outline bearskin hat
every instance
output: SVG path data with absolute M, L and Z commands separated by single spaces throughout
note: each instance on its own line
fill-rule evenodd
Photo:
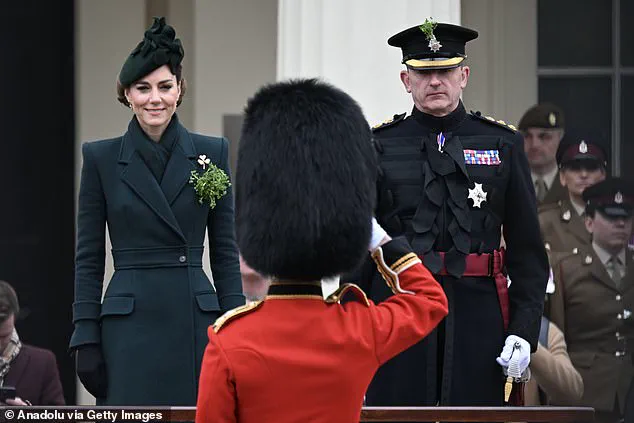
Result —
M 271 84 L 263 87 L 249 100 L 246 107 L 239 148 L 236 175 L 236 229 L 238 245 L 247 264 L 262 274 L 281 280 L 312 281 L 341 274 L 354 269 L 367 252 L 371 231 L 371 220 L 375 203 L 376 162 L 371 142 L 371 131 L 359 105 L 346 93 L 324 82 L 314 79 L 301 79 Z

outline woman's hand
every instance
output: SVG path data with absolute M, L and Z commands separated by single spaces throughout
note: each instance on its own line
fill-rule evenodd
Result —
M 32 405 L 27 401 L 25 401 L 18 397 L 13 398 L 15 399 L 6 399 L 6 404 L 10 406 L 27 406 Z

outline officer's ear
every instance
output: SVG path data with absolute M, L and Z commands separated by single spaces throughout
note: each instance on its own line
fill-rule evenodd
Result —
M 411 86 L 410 77 L 409 73 L 407 69 L 403 69 L 400 73 L 400 77 L 403 84 L 405 88 L 408 93 L 411 93 Z
M 461 76 L 461 80 L 460 85 L 462 89 L 466 88 L 468 80 L 468 78 L 470 74 L 470 70 L 469 66 L 460 66 Z

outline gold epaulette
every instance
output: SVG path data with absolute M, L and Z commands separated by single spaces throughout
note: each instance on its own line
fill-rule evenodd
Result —
M 498 125 L 499 126 L 512 131 L 516 133 L 517 129 L 515 126 L 511 124 L 507 124 L 505 121 L 501 120 L 497 120 L 494 118 L 490 116 L 484 116 L 479 111 L 475 112 L 471 112 L 471 115 L 483 121 Z
M 249 313 L 255 310 L 260 307 L 263 303 L 263 301 L 251 301 L 244 305 L 240 306 L 228 311 L 221 316 L 214 322 L 213 327 L 214 330 L 217 334 L 221 328 L 231 321 L 239 317 Z
M 346 293 L 350 291 L 354 293 L 356 299 L 363 303 L 367 306 L 370 306 L 370 303 L 364 291 L 358 286 L 355 284 L 347 283 L 340 286 L 336 291 L 331 294 L 326 298 L 325 302 L 330 303 L 340 303 L 342 298 Z
M 406 115 L 406 113 L 401 113 L 403 114 L 395 114 L 392 118 L 388 119 L 383 122 L 373 126 L 371 130 L 375 131 L 389 127 L 405 119 Z

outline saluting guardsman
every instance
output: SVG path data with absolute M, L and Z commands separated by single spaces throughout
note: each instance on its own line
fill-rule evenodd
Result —
M 584 221 L 585 203 L 581 195 L 585 189 L 605 179 L 607 170 L 607 156 L 598 135 L 585 132 L 578 132 L 568 131 L 564 137 L 557 151 L 557 161 L 560 169 L 558 178 L 566 191 L 566 195 L 557 202 L 540 206 L 538 213 L 542 235 L 547 249 L 553 252 L 573 252 L 582 249 L 588 249 L 591 243 L 591 235 L 587 230 Z
M 267 298 L 225 314 L 208 330 L 209 342 L 203 360 L 196 416 L 196 423 L 310 423 L 359 422 L 365 391 L 378 367 L 428 334 L 447 315 L 447 299 L 442 289 L 403 237 L 391 239 L 374 219 L 376 163 L 371 143 L 371 131 L 358 104 L 342 91 L 317 80 L 296 80 L 263 87 L 248 101 L 239 149 L 236 179 L 236 215 L 238 243 L 245 262 L 257 272 L 272 279 Z M 369 251 L 394 297 L 376 306 L 355 285 L 345 285 L 324 300 L 320 280 L 352 270 Z M 339 302 L 347 292 L 352 300 L 344 304 Z
M 634 252 L 628 248 L 628 240 L 631 235 L 634 210 L 634 183 L 620 178 L 609 178 L 583 191 L 583 198 L 586 203 L 585 224 L 592 237 L 591 247 L 587 250 L 569 254 L 553 265 L 556 288 L 548 303 L 550 319 L 564 331 L 571 361 L 582 375 L 585 386 L 581 404 L 595 408 L 595 421 L 602 423 L 615 423 L 621 421 L 627 402 L 627 391 L 634 378 L 632 355 L 634 338 Z
M 401 114 L 373 129 L 379 164 L 377 219 L 391 236 L 405 235 L 418 255 L 442 285 L 449 300 L 449 315 L 430 336 L 384 365 L 374 378 L 366 397 L 367 406 L 479 405 L 496 407 L 504 403 L 505 372 L 511 360 L 520 364 L 512 371 L 524 374 L 532 352 L 536 349 L 548 272 L 548 261 L 539 231 L 535 196 L 521 136 L 512 126 L 476 112 L 467 112 L 460 98 L 471 71 L 466 64 L 465 44 L 478 36 L 477 32 L 464 27 L 426 20 L 424 24 L 407 29 L 391 37 L 387 44 L 401 48 L 405 67 L 399 74 L 406 91 L 412 95 L 414 106 L 410 115 Z M 379 283 L 378 273 L 367 263 L 343 279 L 362 282 L 373 277 L 374 283 L 363 287 L 372 299 L 382 302 L 392 294 Z M 501 227 L 509 250 L 500 250 Z M 513 282 L 507 289 L 507 270 Z

